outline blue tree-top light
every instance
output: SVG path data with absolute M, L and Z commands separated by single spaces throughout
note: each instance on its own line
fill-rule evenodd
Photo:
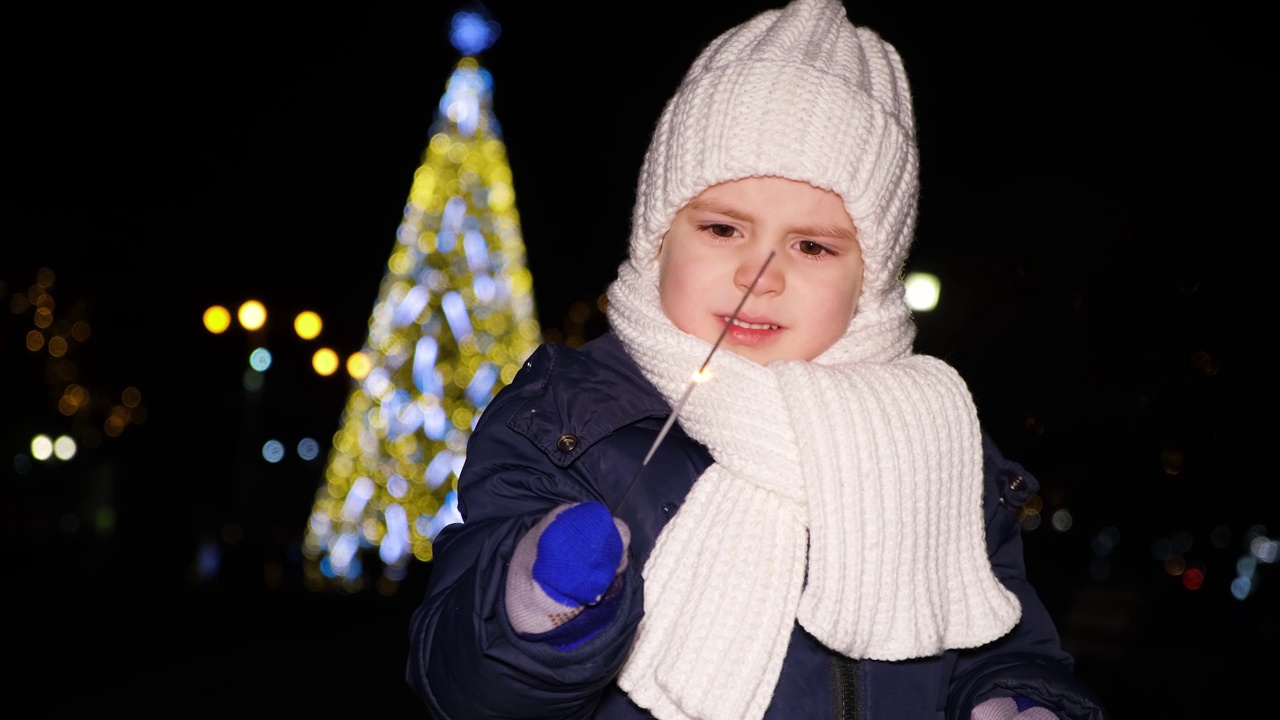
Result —
M 450 42 L 457 50 L 465 55 L 474 55 L 492 46 L 501 31 L 500 25 L 488 17 L 482 9 L 460 11 L 452 17 L 450 33 Z

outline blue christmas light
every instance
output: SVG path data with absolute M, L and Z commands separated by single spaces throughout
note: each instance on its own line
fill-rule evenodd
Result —
M 451 44 L 460 52 L 466 55 L 471 55 L 481 52 L 491 46 L 496 40 L 501 30 L 500 25 L 478 12 L 466 11 L 460 11 L 454 15 L 451 22 L 450 39 Z

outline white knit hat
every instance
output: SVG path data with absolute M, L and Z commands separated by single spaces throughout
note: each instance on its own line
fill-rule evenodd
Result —
M 909 352 L 915 333 L 899 276 L 913 237 L 918 190 L 918 166 L 910 91 L 902 62 L 896 50 L 872 30 L 850 24 L 840 0 L 794 0 L 783 8 L 765 11 L 719 36 L 701 52 L 664 108 L 642 166 L 633 217 L 629 262 L 656 282 L 658 245 L 679 210 L 706 187 L 743 177 L 776 176 L 805 181 L 840 194 L 856 227 L 865 265 L 864 284 L 857 313 L 844 337 L 816 361 L 891 360 Z

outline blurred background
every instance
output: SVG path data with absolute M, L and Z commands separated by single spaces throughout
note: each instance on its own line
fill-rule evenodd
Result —
M 408 616 L 421 597 L 433 533 L 451 519 L 449 486 L 475 415 L 532 341 L 580 343 L 604 330 L 599 298 L 624 255 L 636 174 L 658 112 L 703 44 L 774 2 L 523 3 L 504 2 L 156 8 L 23 6 L 4 10 L 5 116 L 0 274 L 0 509 L 11 642 L 12 717 L 57 717 L 107 710 L 213 716 L 236 712 L 420 714 L 403 680 Z M 918 351 L 948 359 L 969 381 L 988 432 L 1042 483 L 1024 518 L 1028 569 L 1085 676 L 1119 717 L 1217 718 L 1275 704 L 1278 508 L 1267 491 L 1274 391 L 1261 366 L 1266 327 L 1261 256 L 1265 177 L 1274 154 L 1259 17 L 1230 3 L 1016 7 L 867 1 L 847 4 L 852 20 L 875 28 L 901 52 L 913 85 L 922 168 L 918 241 L 907 270 L 937 278 L 937 307 L 918 312 Z M 475 31 L 449 35 L 457 12 L 481 12 L 497 38 L 486 48 Z M 249 300 L 262 304 L 263 325 L 239 312 Z

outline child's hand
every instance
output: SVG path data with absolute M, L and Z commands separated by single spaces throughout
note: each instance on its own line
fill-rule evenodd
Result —
M 629 531 L 625 523 L 612 517 L 607 507 L 597 502 L 588 502 L 572 505 L 562 505 L 554 510 L 527 534 L 526 540 L 536 541 L 537 549 L 531 575 L 551 598 L 567 606 L 589 605 L 598 602 L 613 580 L 614 576 L 625 568 Z
M 547 633 L 574 619 L 585 608 L 599 603 L 626 565 L 630 534 L 625 522 L 611 516 L 607 507 L 596 501 L 557 506 L 519 541 L 508 570 L 506 607 L 513 629 L 523 634 Z
M 976 706 L 971 713 L 971 720 L 1058 720 L 1059 715 L 1053 711 L 1025 697 L 1016 695 L 1012 697 L 991 698 Z

